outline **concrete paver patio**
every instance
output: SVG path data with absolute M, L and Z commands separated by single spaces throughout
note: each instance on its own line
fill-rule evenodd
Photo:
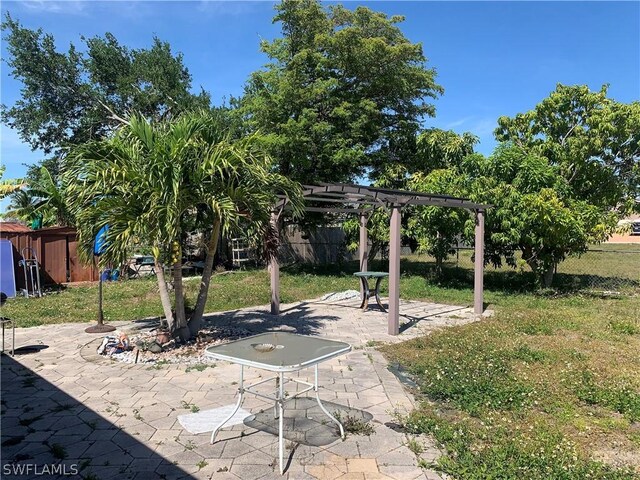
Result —
M 209 444 L 209 433 L 194 435 L 183 429 L 176 417 L 190 411 L 212 409 L 234 403 L 239 366 L 217 361 L 212 369 L 188 369 L 186 365 L 131 365 L 109 361 L 94 354 L 100 339 L 84 332 L 84 324 L 66 324 L 17 330 L 16 346 L 35 345 L 48 346 L 34 353 L 2 357 L 2 478 L 53 478 L 65 468 L 67 473 L 80 473 L 67 478 L 194 479 L 253 479 L 264 478 L 317 479 L 441 479 L 436 472 L 419 468 L 416 457 L 406 445 L 408 438 L 394 428 L 393 410 L 408 411 L 414 403 L 379 352 L 369 346 L 371 341 L 396 342 L 429 333 L 432 329 L 474 321 L 471 309 L 418 302 L 401 302 L 401 314 L 405 324 L 399 337 L 387 336 L 386 315 L 378 310 L 360 311 L 357 299 L 337 302 L 315 300 L 283 306 L 281 316 L 271 316 L 265 306 L 209 315 L 208 322 L 238 326 L 254 333 L 277 329 L 347 341 L 355 347 L 351 353 L 320 365 L 321 398 L 335 411 L 368 413 L 376 432 L 370 436 L 349 434 L 343 442 L 324 420 L 315 422 L 325 441 L 305 442 L 292 431 L 286 432 L 288 467 L 283 478 L 277 471 L 277 438 L 267 429 L 257 430 L 245 424 L 222 429 L 215 444 Z M 297 403 L 284 414 L 288 426 L 311 428 L 305 416 L 311 408 Z M 271 409 L 273 405 L 248 394 L 243 407 L 254 414 Z M 426 444 L 422 459 L 435 460 L 440 453 L 428 439 L 420 439 Z M 264 372 L 245 368 L 246 381 L 257 380 Z M 297 373 L 303 379 L 311 380 L 312 369 Z M 15 476 L 8 473 L 20 468 L 29 475 Z M 124 330 L 135 328 L 136 323 L 117 325 Z M 37 476 L 47 467 L 51 476 Z

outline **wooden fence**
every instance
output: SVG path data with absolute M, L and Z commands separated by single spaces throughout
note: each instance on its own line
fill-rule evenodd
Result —
M 78 243 L 75 229 L 68 227 L 54 227 L 24 232 L 0 231 L 0 238 L 7 239 L 14 245 L 14 268 L 17 290 L 24 288 L 24 271 L 19 265 L 19 261 L 23 259 L 22 254 L 25 248 L 32 248 L 38 260 L 42 285 L 54 285 L 71 282 L 93 281 L 98 280 L 98 274 L 96 268 L 85 266 L 79 261 L 77 251 Z M 3 264 L 2 268 L 6 268 Z

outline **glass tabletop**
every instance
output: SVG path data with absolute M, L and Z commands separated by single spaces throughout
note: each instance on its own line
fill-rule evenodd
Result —
M 362 271 L 361 272 L 357 272 L 353 274 L 354 276 L 363 277 L 385 277 L 390 275 L 386 272 L 363 271 Z
M 347 343 L 321 338 L 282 332 L 269 332 L 210 347 L 205 350 L 205 356 L 273 371 L 293 371 L 313 365 L 350 351 L 352 346 Z

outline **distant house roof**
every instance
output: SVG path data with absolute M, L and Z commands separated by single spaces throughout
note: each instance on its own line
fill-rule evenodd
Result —
M 32 230 L 31 228 L 25 225 L 15 222 L 0 222 L 0 232 L 14 233 L 18 233 L 31 232 Z
M 619 220 L 618 225 L 625 225 L 631 223 L 636 223 L 640 222 L 640 214 L 633 214 L 626 217 L 623 219 Z

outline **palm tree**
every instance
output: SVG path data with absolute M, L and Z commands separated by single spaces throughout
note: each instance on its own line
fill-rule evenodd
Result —
M 5 165 L 0 165 L 0 200 L 11 194 L 22 189 L 25 185 L 24 181 L 20 179 L 2 179 L 3 176 L 6 169 Z
M 34 209 L 34 202 L 32 197 L 29 193 L 28 189 L 23 187 L 23 188 L 13 190 L 9 195 L 10 201 L 5 215 L 8 217 L 15 218 L 28 223 L 32 221 L 36 216 Z
M 17 217 L 26 222 L 31 222 L 39 216 L 42 220 L 42 225 L 57 225 L 64 226 L 73 225 L 74 220 L 67 204 L 64 184 L 55 180 L 51 174 L 46 168 L 42 166 L 38 179 L 21 182 L 20 186 L 15 188 L 11 196 L 11 202 L 8 208 L 7 215 Z
M 300 186 L 273 172 L 270 160 L 258 146 L 258 137 L 254 135 L 233 142 L 218 120 L 207 112 L 187 114 L 169 122 L 153 123 L 140 116 L 134 116 L 119 128 L 112 138 L 87 144 L 72 151 L 68 157 L 65 176 L 69 184 L 67 191 L 76 220 L 83 257 L 89 261 L 96 231 L 105 225 L 109 225 L 106 250 L 99 262 L 118 264 L 125 260 L 129 249 L 137 243 L 152 245 L 163 308 L 171 330 L 183 339 L 195 335 L 201 326 L 213 265 L 213 258 L 220 234 L 238 229 L 243 218 L 250 218 L 256 235 L 265 235 L 270 231 L 269 216 L 277 194 L 288 196 L 295 213 L 301 210 Z M 195 308 L 190 318 L 186 317 L 183 294 L 181 249 L 188 229 L 194 222 L 204 228 L 208 240 L 205 267 Z M 163 265 L 172 265 L 175 297 L 175 316 L 172 311 Z

